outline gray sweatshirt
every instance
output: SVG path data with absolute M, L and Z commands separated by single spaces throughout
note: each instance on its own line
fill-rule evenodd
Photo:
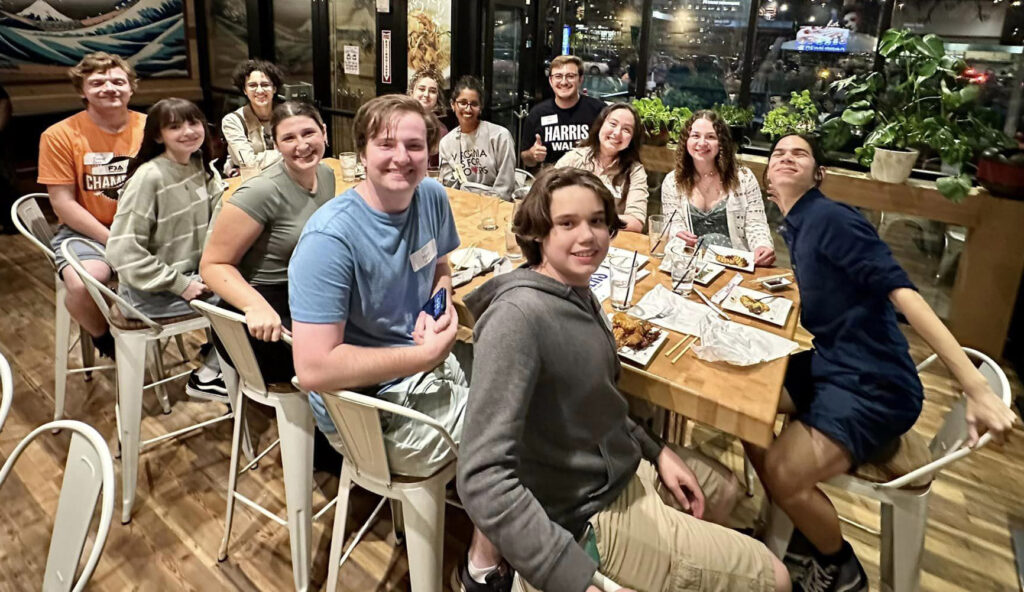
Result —
M 575 541 L 589 518 L 616 499 L 635 473 L 642 456 L 654 462 L 663 447 L 627 415 L 628 404 L 617 388 L 620 366 L 605 315 L 589 289 L 573 288 L 524 267 L 493 278 L 464 299 L 477 320 L 474 332 L 474 365 L 458 468 L 458 490 L 469 516 L 512 566 L 532 585 L 547 592 L 584 592 L 598 566 Z
M 503 127 L 486 121 L 480 121 L 478 128 L 471 134 L 463 133 L 458 126 L 443 137 L 439 145 L 440 168 L 439 172 L 440 180 L 451 187 L 455 181 L 461 182 L 466 181 L 492 186 L 496 195 L 507 200 L 511 200 L 511 194 L 515 186 L 515 175 L 516 153 L 514 141 L 509 131 Z M 462 172 L 462 177 L 455 171 L 456 167 Z

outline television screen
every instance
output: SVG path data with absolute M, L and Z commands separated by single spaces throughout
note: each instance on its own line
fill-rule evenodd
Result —
M 798 30 L 796 38 L 796 47 L 797 51 L 820 52 L 846 52 L 851 30 L 840 27 L 804 26 Z

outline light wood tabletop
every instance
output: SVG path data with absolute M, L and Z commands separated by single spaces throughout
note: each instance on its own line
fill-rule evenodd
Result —
M 720 362 L 711 363 L 699 360 L 691 348 L 675 363 L 663 354 L 686 336 L 670 331 L 668 340 L 645 370 L 624 362 L 619 386 L 624 392 L 757 445 L 766 446 L 771 443 L 788 357 L 747 367 L 735 366 Z M 485 231 L 480 227 L 480 200 L 496 200 L 460 190 L 447 189 L 462 247 L 473 245 L 505 255 L 504 217 L 512 215 L 512 203 L 502 201 L 498 206 L 498 230 Z M 730 312 L 731 320 L 792 339 L 798 323 L 800 298 L 795 283 L 778 294 L 795 302 L 785 325 L 780 327 Z M 652 258 L 645 267 L 652 272 L 636 285 L 632 303 L 636 302 L 659 283 L 671 288 L 669 274 L 656 269 L 660 261 Z M 492 276 L 486 274 L 457 289 L 453 298 L 462 324 L 472 328 L 475 320 L 462 303 L 464 297 Z M 648 254 L 649 241 L 646 235 L 622 231 L 613 241 L 613 246 Z M 788 269 L 758 267 L 753 273 L 738 272 L 745 278 L 741 286 L 757 289 L 756 278 L 780 274 Z M 727 269 L 710 286 L 697 288 L 710 295 L 726 284 L 735 272 Z M 354 184 L 342 181 L 337 159 L 324 159 L 335 170 L 338 194 Z M 227 198 L 240 181 L 230 178 Z M 611 313 L 610 303 L 604 302 L 605 309 Z

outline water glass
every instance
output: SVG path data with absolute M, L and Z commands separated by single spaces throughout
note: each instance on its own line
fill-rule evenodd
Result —
M 489 231 L 497 229 L 498 211 L 501 201 L 497 198 L 485 195 L 480 195 L 478 200 L 481 224 L 481 229 Z
M 506 216 L 504 219 L 505 243 L 506 251 L 506 257 L 511 260 L 517 260 L 522 258 L 523 254 L 521 249 L 512 230 L 512 224 L 513 220 L 512 216 Z
M 697 267 L 695 261 L 690 261 L 689 257 L 678 257 L 673 260 L 671 270 L 671 278 L 673 291 L 685 297 L 690 295 L 693 289 L 693 285 Z
M 242 183 L 253 177 L 256 176 L 260 173 L 260 168 L 257 166 L 240 166 L 239 169 L 239 175 Z
M 653 215 L 648 217 L 648 231 L 650 242 L 650 256 L 657 258 L 663 258 L 665 254 L 665 248 L 669 238 L 666 231 L 666 218 L 663 214 Z
M 355 152 L 344 152 L 339 155 L 342 173 L 342 180 L 345 182 L 354 182 L 356 179 L 357 160 Z
M 610 297 L 612 308 L 618 311 L 624 311 L 629 309 L 633 293 L 633 285 L 635 281 L 635 271 L 631 257 L 616 257 L 608 259 L 610 271 L 611 293 Z

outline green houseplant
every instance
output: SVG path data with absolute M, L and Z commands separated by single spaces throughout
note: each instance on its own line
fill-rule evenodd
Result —
M 765 115 L 761 130 L 763 134 L 773 140 L 791 133 L 812 133 L 818 128 L 819 111 L 810 96 L 809 91 L 805 90 L 799 93 L 793 91 L 789 101 L 771 110 Z
M 730 104 L 717 104 L 712 108 L 718 115 L 729 129 L 733 140 L 738 146 L 744 143 L 747 130 L 754 118 L 754 109 L 750 107 L 745 108 Z
M 640 123 L 643 127 L 647 144 L 662 146 L 668 143 L 670 139 L 677 141 L 679 133 L 686 121 L 692 114 L 688 108 L 671 108 L 664 105 L 659 97 L 635 99 L 631 103 L 640 116 Z
M 906 30 L 891 29 L 882 36 L 878 51 L 886 61 L 882 71 L 856 75 L 834 82 L 829 91 L 849 105 L 840 115 L 825 122 L 822 127 L 828 149 L 843 143 L 853 134 L 864 138 L 855 153 L 860 163 L 871 167 L 874 176 L 880 158 L 886 160 L 901 152 L 905 155 L 919 150 L 927 154 L 936 155 L 958 174 L 939 178 L 936 183 L 938 190 L 949 199 L 959 201 L 967 195 L 972 183 L 964 169 L 977 154 L 990 147 L 1002 148 L 1010 146 L 1011 140 L 991 124 L 991 113 L 977 104 L 980 87 L 963 75 L 967 65 L 962 59 L 946 54 L 943 40 L 935 35 L 917 36 Z M 916 159 L 916 155 L 902 157 L 909 162 L 907 173 Z

